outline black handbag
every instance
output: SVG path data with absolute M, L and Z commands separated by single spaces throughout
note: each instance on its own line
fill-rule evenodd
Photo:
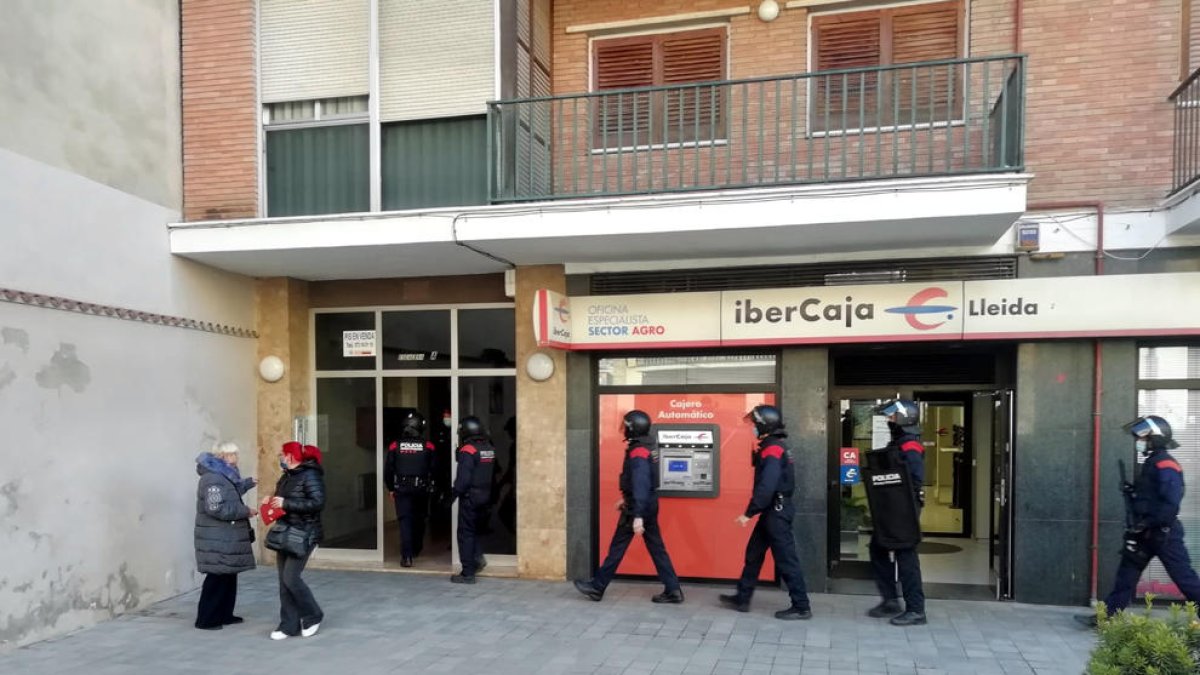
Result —
M 266 533 L 265 544 L 268 549 L 283 553 L 299 558 L 307 556 L 309 552 L 309 539 L 308 532 L 301 528 L 278 522 Z

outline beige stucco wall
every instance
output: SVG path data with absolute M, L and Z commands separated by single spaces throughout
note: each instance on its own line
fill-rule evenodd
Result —
M 562 293 L 566 291 L 565 271 L 561 265 L 518 267 L 516 274 L 516 318 L 518 446 L 521 450 L 518 486 L 518 541 L 519 573 L 523 578 L 562 579 L 566 573 L 566 412 L 567 384 L 565 351 L 544 350 L 555 362 L 554 374 L 548 381 L 536 382 L 525 374 L 524 365 L 529 356 L 537 350 L 531 317 L 534 294 L 537 289 L 545 288 Z

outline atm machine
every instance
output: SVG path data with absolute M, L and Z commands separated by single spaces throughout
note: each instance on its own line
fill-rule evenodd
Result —
M 676 424 L 672 425 L 655 425 L 653 431 L 658 447 L 660 457 L 659 470 L 659 497 L 716 498 L 719 493 L 720 481 L 719 426 L 710 424 Z

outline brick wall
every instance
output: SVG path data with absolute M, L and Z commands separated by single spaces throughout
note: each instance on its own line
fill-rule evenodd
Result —
M 184 0 L 182 4 L 182 88 L 184 220 L 251 218 L 258 216 L 258 195 L 257 134 L 259 118 L 256 102 L 256 40 L 254 0 Z
M 1024 3 L 1023 51 L 1028 54 L 1026 168 L 1035 175 L 1029 201 L 1103 199 L 1111 206 L 1146 206 L 1156 204 L 1169 190 L 1172 146 L 1171 110 L 1165 98 L 1178 82 L 1181 0 L 1042 0 Z M 556 94 L 584 92 L 589 88 L 588 35 L 565 33 L 569 26 L 728 8 L 731 4 L 717 0 L 670 0 L 655 3 L 618 0 L 557 0 L 554 5 L 554 90 Z M 762 23 L 754 13 L 730 18 L 730 77 L 734 79 L 804 72 L 807 65 L 808 12 L 803 9 L 784 10 L 773 24 Z M 969 9 L 970 56 L 1011 54 L 1015 47 L 1013 0 L 972 0 Z M 666 179 L 674 183 L 678 153 L 671 153 Z M 643 156 L 647 172 L 659 175 L 662 164 Z M 681 175 L 692 171 L 685 155 Z M 702 175 L 710 164 L 702 159 Z

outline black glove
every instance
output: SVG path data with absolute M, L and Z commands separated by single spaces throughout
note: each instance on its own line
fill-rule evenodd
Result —
M 1135 485 L 1131 483 L 1127 482 L 1123 482 L 1121 488 L 1122 492 L 1125 494 L 1130 495 L 1134 494 L 1135 490 Z
M 924 508 L 926 499 L 925 495 L 925 491 L 922 489 L 917 491 L 917 496 L 916 494 L 917 501 L 920 507 Z

